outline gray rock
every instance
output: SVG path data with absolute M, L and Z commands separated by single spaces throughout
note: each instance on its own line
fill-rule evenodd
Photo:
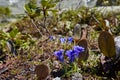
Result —
M 61 80 L 61 78 L 59 77 L 57 77 L 52 80 Z
M 83 76 L 78 72 L 74 73 L 73 72 L 72 80 L 83 80 Z
M 82 26 L 81 28 L 80 24 L 76 24 L 74 27 L 73 32 L 73 38 L 76 39 L 80 39 L 81 35 L 81 30 Z
M 81 33 L 83 27 L 84 29 L 88 27 L 88 25 L 86 24 L 77 24 L 74 26 L 73 33 L 73 38 L 77 40 L 81 38 Z
M 120 55 L 120 36 L 118 36 L 114 38 L 116 50 L 116 57 L 119 57 Z
M 96 6 L 96 4 L 97 0 L 87 0 L 87 3 L 88 7 L 92 7 Z

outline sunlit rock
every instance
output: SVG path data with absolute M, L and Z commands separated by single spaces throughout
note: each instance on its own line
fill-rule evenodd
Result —
M 83 76 L 79 73 L 77 72 L 72 75 L 72 80 L 83 80 Z
M 76 24 L 74 27 L 73 32 L 73 38 L 78 40 L 79 38 L 80 40 L 81 34 L 81 28 L 80 24 Z
M 120 36 L 118 36 L 114 38 L 116 50 L 116 57 L 119 57 L 120 55 Z
M 57 77 L 52 80 L 61 80 L 61 78 L 59 77 Z
M 16 4 L 19 0 L 9 0 L 10 5 Z

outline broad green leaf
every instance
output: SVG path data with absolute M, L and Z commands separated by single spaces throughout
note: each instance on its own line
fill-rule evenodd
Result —
M 31 13 L 31 9 L 29 8 L 28 4 L 25 4 L 24 9 L 27 13 Z
M 11 38 L 15 38 L 18 32 L 18 29 L 16 28 L 14 28 L 10 33 Z
M 38 6 L 35 11 L 35 13 L 40 15 L 41 10 Z
M 41 0 L 41 5 L 44 7 L 48 5 L 48 3 L 49 5 L 48 0 Z
M 53 8 L 57 5 L 53 3 L 49 3 L 46 7 L 46 9 L 47 9 Z

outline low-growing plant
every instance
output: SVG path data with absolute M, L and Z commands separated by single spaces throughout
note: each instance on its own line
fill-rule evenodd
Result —
M 73 46 L 72 41 L 73 43 L 73 38 L 71 37 L 66 38 L 60 37 L 59 40 L 62 46 L 62 48 L 54 52 L 54 56 L 58 59 L 56 60 L 59 60 L 61 64 L 63 69 L 62 69 L 64 72 L 65 73 L 61 76 L 68 76 L 73 74 L 71 73 L 79 72 L 78 61 L 79 57 L 82 51 L 83 53 L 84 49 L 84 48 L 80 46 L 76 45 L 77 46 Z M 58 76 L 60 76 L 59 74 Z
M 9 16 L 10 16 L 11 12 L 11 11 L 8 7 L 4 7 L 0 6 L 0 17 Z
M 78 66 L 77 61 L 80 54 L 80 53 L 84 51 L 84 48 L 83 48 L 79 46 L 74 46 L 73 50 L 66 50 L 65 53 L 63 49 L 58 50 L 60 51 L 55 51 L 54 54 L 56 56 L 63 66 L 64 71 L 65 69 L 65 74 L 64 75 L 68 74 L 69 75 L 75 72 L 78 72 L 79 68 L 78 70 Z M 70 62 L 66 63 L 67 61 L 65 60 L 65 56 L 69 57 L 68 58 L 68 60 Z M 71 68 L 70 72 L 69 70 L 68 72 L 68 68 Z M 67 59 L 67 58 L 66 57 L 66 59 Z
M 8 48 L 10 51 L 12 53 L 16 55 L 18 50 L 16 49 L 29 49 L 29 46 L 34 44 L 34 40 L 29 36 L 31 35 L 27 36 L 24 35 L 20 32 L 19 32 L 18 28 L 15 26 L 13 26 L 9 32 L 6 32 L 0 31 L 1 39 L 0 37 L 2 48 L 5 48 L 7 43 Z M 24 37 L 28 38 L 25 40 L 22 38 Z
M 33 23 L 35 28 L 37 29 L 40 34 L 41 37 L 42 35 L 42 33 L 40 31 L 38 26 L 37 25 L 38 25 L 44 28 L 47 32 L 48 34 L 49 32 L 48 28 L 47 30 L 46 20 L 48 16 L 48 15 L 52 15 L 53 13 L 53 15 L 58 11 L 54 8 L 56 5 L 57 0 L 41 0 L 39 5 L 38 6 L 36 0 L 29 0 L 31 1 L 27 4 L 25 4 L 24 8 L 26 12 L 30 18 L 32 23 Z M 43 23 L 42 23 L 38 21 L 37 22 L 38 22 L 36 25 L 36 20 L 34 19 L 37 17 L 42 17 L 43 21 Z

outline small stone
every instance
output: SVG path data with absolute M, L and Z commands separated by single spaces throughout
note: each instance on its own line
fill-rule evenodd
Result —
M 76 39 L 80 39 L 81 35 L 81 28 L 80 24 L 76 24 L 74 27 L 73 32 L 73 38 Z
M 61 78 L 59 77 L 57 77 L 52 80 L 61 80 Z
M 73 80 L 83 80 L 83 76 L 79 73 L 77 72 L 73 74 L 72 79 Z
M 53 63 L 53 67 L 56 69 L 60 68 L 60 66 L 58 61 L 54 61 Z

